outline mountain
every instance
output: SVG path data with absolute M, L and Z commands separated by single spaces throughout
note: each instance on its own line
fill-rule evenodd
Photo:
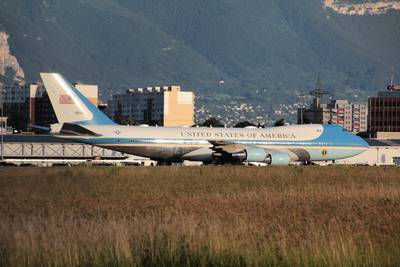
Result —
M 4 32 L 0 32 L 0 83 L 13 83 L 22 80 L 23 84 L 24 77 L 24 73 L 18 62 L 17 58 L 10 53 L 10 48 L 8 42 L 8 35 Z
M 351 1 L 347 0 L 324 0 L 325 7 L 330 8 L 339 13 L 349 15 L 364 15 L 368 14 L 373 15 L 379 15 L 386 14 L 388 10 L 400 10 L 400 2 L 396 1 L 386 0 L 374 0 L 370 1 L 360 0 L 353 0 Z
M 153 0 L 1 0 L 0 5 L 0 30 L 9 34 L 9 44 L 11 51 L 21 65 L 27 80 L 36 81 L 40 71 L 56 71 L 62 73 L 71 80 L 99 84 L 105 96 L 127 88 L 169 84 L 179 84 L 196 91 L 197 95 L 214 95 L 219 94 L 242 97 L 244 101 L 258 101 L 272 110 L 278 103 L 292 103 L 298 101 L 298 96 L 312 89 L 319 73 L 325 88 L 340 97 L 352 97 L 357 94 L 361 100 L 383 88 L 388 83 L 391 68 L 400 66 L 400 13 L 393 4 L 400 1 L 320 0 L 270 0 L 266 1 L 258 0 L 171 0 L 165 1 Z M 386 7 L 380 12 L 367 12 L 375 9 L 380 2 Z M 360 8 L 359 4 L 364 4 L 365 12 L 350 12 Z M 256 92 L 261 88 L 268 93 L 260 97 Z M 388 8 L 387 2 L 393 3 Z

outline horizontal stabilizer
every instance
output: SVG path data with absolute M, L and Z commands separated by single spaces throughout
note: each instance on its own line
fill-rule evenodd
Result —
M 37 125 L 32 125 L 32 128 L 39 130 L 40 132 L 49 133 L 51 131 L 50 127 L 48 127 Z
M 80 125 L 68 123 L 64 123 L 61 129 L 60 134 L 66 135 L 85 136 L 96 136 L 94 137 L 102 136 L 91 131 Z

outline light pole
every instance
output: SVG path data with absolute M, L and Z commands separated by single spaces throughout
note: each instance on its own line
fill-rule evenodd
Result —
M 1 98 L 1 134 L 1 161 L 4 162 L 4 133 L 6 126 L 4 119 L 4 92 L 3 85 L 2 83 L 0 88 Z
M 4 162 L 4 132 L 6 127 L 4 119 L 4 81 L 1 84 L 0 82 L 1 104 L 1 142 L 1 162 Z M 4 66 L 5 59 L 5 55 L 3 52 L 3 64 Z

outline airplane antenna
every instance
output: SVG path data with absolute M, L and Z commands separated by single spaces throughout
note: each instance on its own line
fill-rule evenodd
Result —
M 316 84 L 316 88 L 308 94 L 314 97 L 314 99 L 313 103 L 314 107 L 319 108 L 321 105 L 321 100 L 324 95 L 328 95 L 329 93 L 322 89 L 320 76 L 319 73 L 317 79 Z
M 394 82 L 394 66 L 392 66 L 391 70 L 390 85 L 391 86 L 395 85 L 393 84 Z

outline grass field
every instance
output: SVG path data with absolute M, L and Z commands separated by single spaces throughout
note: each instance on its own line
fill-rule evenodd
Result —
M 400 266 L 400 169 L 385 167 L 260 167 L 135 167 L 131 168 L 14 168 L 0 169 L 0 266 L 9 266 L 311 266 Z

